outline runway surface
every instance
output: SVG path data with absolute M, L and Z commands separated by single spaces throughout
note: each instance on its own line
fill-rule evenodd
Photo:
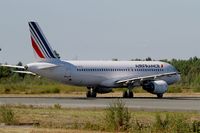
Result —
M 117 100 L 118 98 L 99 97 L 95 98 L 76 97 L 0 97 L 0 105 L 5 104 L 25 105 L 42 106 L 52 106 L 55 104 L 59 104 L 63 107 L 68 108 L 105 108 L 109 106 L 112 102 Z M 159 99 L 151 97 L 136 97 L 132 99 L 122 99 L 128 108 L 137 110 L 158 111 L 195 111 L 200 112 L 200 97 L 166 97 L 162 99 Z

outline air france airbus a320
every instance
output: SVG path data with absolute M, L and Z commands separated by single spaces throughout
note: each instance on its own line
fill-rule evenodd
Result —
M 36 62 L 25 65 L 27 66 L 23 66 L 1 65 L 9 67 L 21 68 L 25 71 L 15 71 L 20 73 L 35 74 L 70 85 L 81 86 L 86 86 L 88 90 L 86 94 L 87 97 L 96 97 L 96 93 L 107 93 L 111 92 L 113 88 L 127 88 L 127 90 L 123 92 L 123 98 L 133 98 L 133 88 L 137 86 L 142 86 L 143 89 L 153 94 L 157 95 L 158 98 L 162 98 L 164 93 L 168 90 L 168 86 L 180 80 L 180 73 L 171 65 L 167 63 L 158 61 L 67 61 L 61 60 L 57 57 L 43 33 L 37 22 L 29 22 L 29 26 L 31 35 L 31 40 L 33 49 L 39 60 Z

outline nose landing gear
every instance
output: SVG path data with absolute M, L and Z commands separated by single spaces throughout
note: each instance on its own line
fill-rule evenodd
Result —
M 131 86 L 129 86 L 127 90 L 123 92 L 123 98 L 133 98 L 134 95 L 132 89 L 134 88 Z
M 157 98 L 159 99 L 163 98 L 163 94 L 161 93 L 159 94 L 157 94 Z

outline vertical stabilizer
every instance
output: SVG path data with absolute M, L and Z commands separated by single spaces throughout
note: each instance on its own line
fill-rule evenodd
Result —
M 58 58 L 51 47 L 48 41 L 44 35 L 42 31 L 37 22 L 30 22 L 28 23 L 29 25 L 31 36 L 31 38 L 32 46 L 36 54 L 39 59 L 58 59 Z

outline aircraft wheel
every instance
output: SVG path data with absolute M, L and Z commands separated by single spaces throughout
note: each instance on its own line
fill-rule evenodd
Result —
M 123 98 L 128 98 L 128 94 L 127 91 L 124 91 L 123 94 Z
M 133 98 L 133 92 L 131 91 L 129 91 L 129 98 Z
M 91 97 L 91 92 L 89 91 L 87 91 L 86 96 L 86 97 L 90 98 L 88 97 Z
M 91 97 L 96 97 L 97 93 L 94 91 L 91 92 Z
M 159 99 L 163 98 L 163 94 L 157 94 L 157 98 L 159 98 Z
M 95 90 L 91 88 L 91 89 L 87 91 L 86 95 L 88 98 L 91 97 L 96 97 L 97 93 L 94 91 Z
M 129 90 L 125 91 L 123 93 L 123 98 L 133 98 L 133 92 Z

